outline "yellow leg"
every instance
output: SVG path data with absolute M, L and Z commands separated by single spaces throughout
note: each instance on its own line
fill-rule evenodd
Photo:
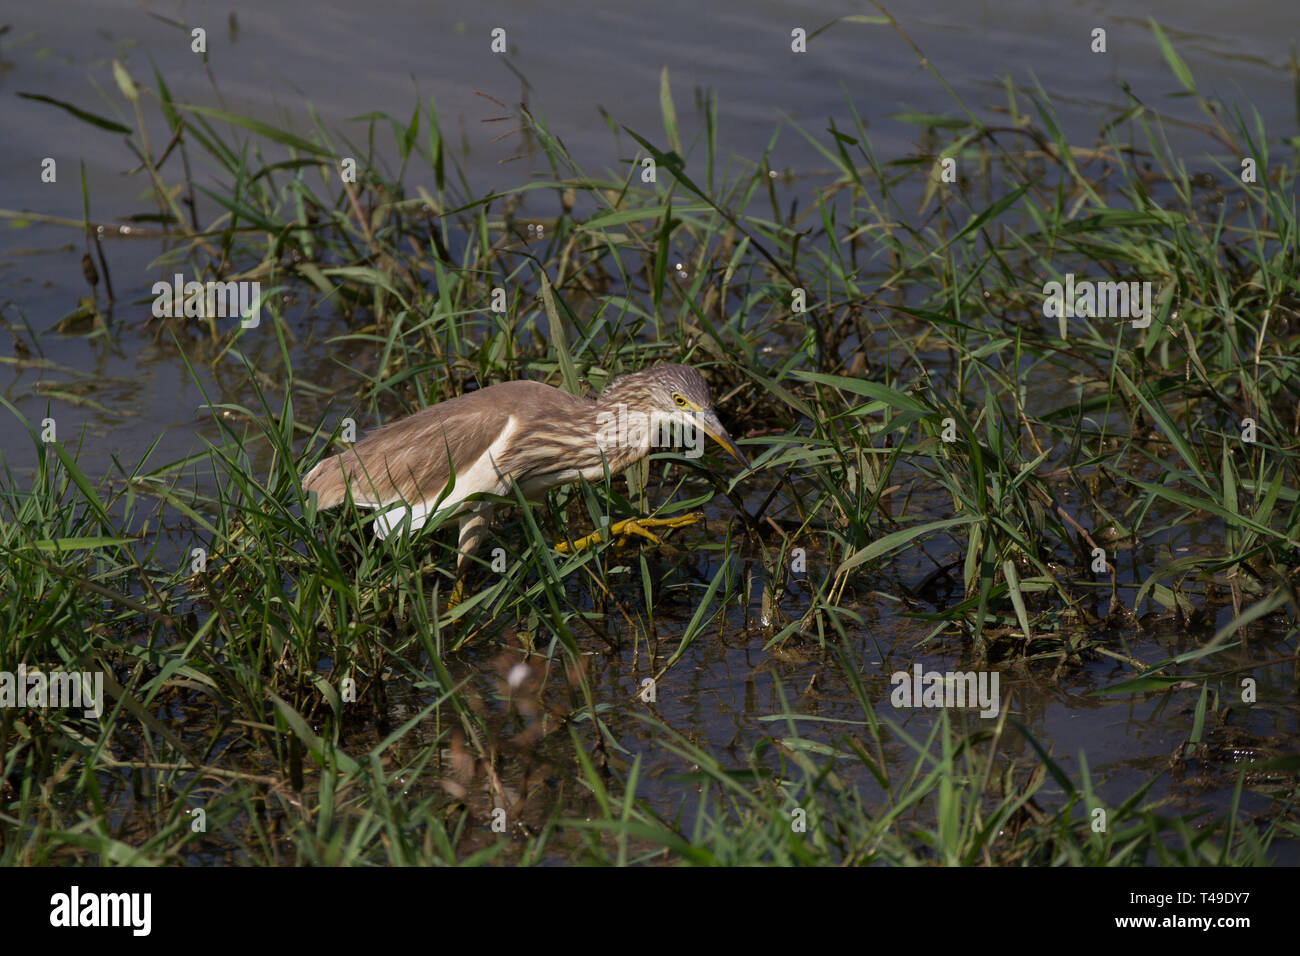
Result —
M 659 518 L 647 517 L 622 520 L 611 525 L 608 530 L 595 531 L 584 537 L 573 542 L 572 546 L 566 541 L 555 543 L 555 550 L 563 554 L 575 553 L 588 549 L 608 537 L 618 538 L 620 543 L 624 543 L 628 538 L 634 535 L 642 537 L 656 544 L 662 544 L 662 540 L 648 529 L 653 528 L 676 528 L 694 524 L 704 520 L 705 516 L 701 511 L 670 518 Z
M 458 577 L 448 597 L 446 609 L 449 612 L 455 609 L 464 599 L 464 575 Z

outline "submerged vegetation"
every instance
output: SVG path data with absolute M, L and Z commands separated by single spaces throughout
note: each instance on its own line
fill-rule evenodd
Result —
M 129 165 L 154 202 L 130 226 L 162 247 L 149 278 L 109 274 L 98 248 L 119 226 L 83 221 L 95 297 L 59 329 L 116 337 L 137 319 L 187 363 L 205 399 L 204 449 L 180 461 L 117 461 L 111 474 L 86 475 L 74 439 L 31 420 L 32 450 L 5 449 L 0 485 L 0 671 L 102 673 L 104 709 L 0 707 L 0 863 L 423 863 L 442 862 L 1109 864 L 1267 863 L 1299 837 L 1296 684 L 1297 574 L 1300 570 L 1300 267 L 1296 239 L 1296 150 L 1235 109 L 1205 96 L 1157 30 L 1174 74 L 1203 109 L 1203 154 L 1174 155 L 1160 115 L 1135 97 L 1076 145 L 1043 92 L 1006 83 L 1004 105 L 913 117 L 921 153 L 880 157 L 851 102 L 822 130 L 781 129 L 763 156 L 728 157 L 706 98 L 695 138 L 685 137 L 664 72 L 661 130 L 611 129 L 627 165 L 606 172 L 583 168 L 530 105 L 511 111 L 523 150 L 545 158 L 550 174 L 475 196 L 430 100 L 401 117 L 372 114 L 358 143 L 316 124 L 307 133 L 172 99 L 163 76 L 113 71 L 133 125 L 81 111 L 102 137 L 128 129 Z M 725 423 L 755 466 L 743 475 L 664 452 L 621 477 L 551 493 L 545 507 L 503 509 L 460 603 L 447 602 L 455 567 L 453 525 L 376 541 L 362 513 L 318 514 L 298 482 L 347 433 L 493 382 L 531 377 L 579 391 L 662 359 L 703 370 Z M 1061 752 L 1043 726 L 1045 699 L 1087 710 L 1116 705 L 1183 729 L 1162 766 L 1136 765 L 1117 787 L 1095 771 L 1116 754 Z M 999 713 L 891 709 L 892 676 L 917 666 L 1000 673 Z M 176 272 L 196 281 L 259 283 L 261 322 L 153 316 L 148 288 Z M 710 520 L 667 537 L 565 555 L 550 546 L 622 517 L 703 510 Z M 829 169 L 805 173 L 772 165 L 779 136 L 813 143 Z M 39 363 L 41 336 L 11 314 L 3 319 Z M 217 168 L 221 186 L 205 186 L 190 169 Z

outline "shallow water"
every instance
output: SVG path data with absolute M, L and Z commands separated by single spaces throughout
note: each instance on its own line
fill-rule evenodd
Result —
M 309 107 L 327 129 L 364 136 L 363 114 L 382 109 L 405 122 L 414 106 L 416 90 L 434 97 L 446 132 L 475 191 L 517 185 L 544 169 L 544 158 L 523 148 L 511 122 L 496 122 L 525 97 L 587 170 L 615 169 L 635 145 L 625 134 L 616 142 L 597 110 L 602 106 L 620 124 L 660 142 L 659 70 L 668 69 L 686 144 L 701 128 L 693 90 L 717 91 L 722 156 L 756 162 L 777 127 L 784 124 L 771 164 L 804 173 L 827 164 L 789 124 L 820 134 L 829 116 L 848 129 L 847 100 L 867 122 L 876 152 L 889 159 L 916 151 L 923 130 L 892 118 L 903 112 L 952 113 L 951 101 L 890 27 L 846 22 L 816 36 L 804 57 L 789 52 L 791 28 L 801 25 L 812 31 L 837 17 L 862 14 L 858 4 L 657 4 L 652 11 L 632 3 L 450 3 L 430 12 L 425 3 L 397 0 L 377 16 L 366 4 L 235 2 L 207 14 L 178 4 L 74 0 L 38 5 L 0 20 L 0 104 L 1 208 L 81 219 L 80 161 L 85 161 L 92 219 L 108 223 L 142 211 L 136 182 L 121 175 L 135 164 L 115 134 L 94 129 L 48 104 L 16 98 L 17 91 L 40 93 L 109 117 L 120 106 L 109 65 L 120 58 L 138 81 L 152 85 L 150 63 L 156 64 L 178 102 L 213 106 L 310 131 Z M 1295 90 L 1286 65 L 1296 23 L 1285 2 L 1252 5 L 1249 17 L 1227 8 L 1190 12 L 1168 0 L 1098 8 L 1095 4 L 1053 3 L 1049 14 L 1036 3 L 906 3 L 891 12 L 948 83 L 975 105 L 1005 105 L 1000 77 L 1041 84 L 1077 142 L 1094 141 L 1102 106 L 1125 102 L 1115 80 L 1126 80 L 1140 97 L 1177 117 L 1201 120 L 1162 60 L 1145 18 L 1157 17 L 1204 91 L 1258 110 L 1273 134 L 1295 133 Z M 148 265 L 163 251 L 157 241 L 123 238 L 104 245 L 118 300 L 113 316 L 119 349 L 87 337 L 44 334 L 89 291 L 79 268 L 83 246 L 78 230 L 39 224 L 16 230 L 8 225 L 0 265 L 5 321 L 15 328 L 31 323 L 46 359 L 88 374 L 90 383 L 78 382 L 103 409 L 55 403 L 62 429 L 87 436 L 82 461 L 92 475 L 108 468 L 110 453 L 135 462 L 161 432 L 160 460 L 175 460 L 196 447 L 198 391 L 166 338 L 157 344 L 145 324 L 150 286 L 176 270 Z M 69 381 L 67 374 L 0 367 L 0 389 L 30 420 L 43 418 L 48 402 L 32 390 Z M 30 447 L 19 424 L 0 415 L 0 444 L 13 466 L 24 468 Z M 506 28 L 512 66 L 527 80 L 528 90 L 489 48 L 490 30 Z M 177 22 L 208 29 L 207 68 Z M 1107 30 L 1108 54 L 1087 52 L 1092 29 Z M 58 183 L 39 181 L 44 157 L 60 161 Z M 1175 144 L 1195 137 L 1174 125 L 1166 133 Z M 201 167 L 193 170 L 200 185 L 213 181 Z M 222 383 L 237 400 L 238 380 Z

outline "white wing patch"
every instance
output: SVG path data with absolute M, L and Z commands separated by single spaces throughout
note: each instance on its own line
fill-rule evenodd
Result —
M 459 508 L 470 495 L 481 493 L 504 495 L 509 491 L 509 477 L 499 469 L 498 463 L 517 429 L 516 419 L 511 416 L 497 438 L 471 466 L 454 476 L 454 485 L 439 504 L 438 499 L 444 489 L 426 490 L 427 498 L 414 504 L 400 503 L 390 507 L 385 505 L 364 505 L 371 508 L 385 507 L 373 523 L 374 534 L 381 539 L 401 530 L 409 514 L 411 531 L 421 528 L 433 516 Z

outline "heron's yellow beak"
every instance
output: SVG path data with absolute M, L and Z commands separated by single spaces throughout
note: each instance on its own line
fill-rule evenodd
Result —
M 702 425 L 707 434 L 716 441 L 742 465 L 748 468 L 749 462 L 731 438 L 713 411 L 706 411 L 702 417 Z

